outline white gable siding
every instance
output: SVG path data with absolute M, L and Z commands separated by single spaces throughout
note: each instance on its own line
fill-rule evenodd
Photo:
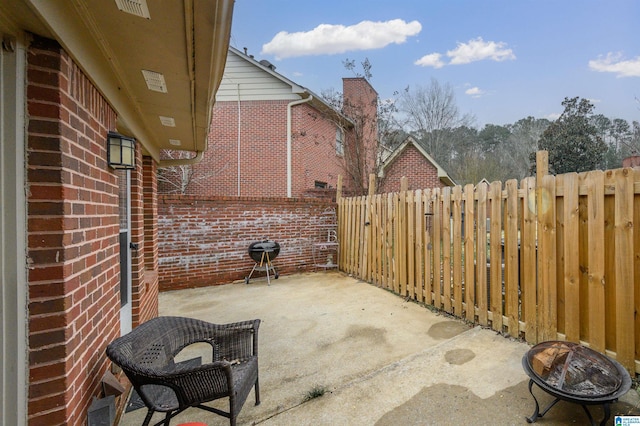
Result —
M 302 98 L 299 95 L 293 92 L 301 89 L 297 86 L 293 87 L 289 84 L 273 75 L 256 64 L 251 60 L 246 59 L 229 50 L 222 81 L 220 86 L 216 95 L 216 101 L 220 102 L 225 101 L 238 101 L 238 95 L 241 101 L 264 100 L 297 100 Z

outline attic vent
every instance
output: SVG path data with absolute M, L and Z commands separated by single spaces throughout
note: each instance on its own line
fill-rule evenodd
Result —
M 141 70 L 146 83 L 149 90 L 155 91 L 163 93 L 167 93 L 167 89 L 164 77 L 161 73 L 156 72 L 147 70 Z
M 124 12 L 137 16 L 148 19 L 150 19 L 150 16 L 146 0 L 115 0 L 118 9 Z
M 274 71 L 275 71 L 276 68 L 275 65 L 274 65 L 267 60 L 262 59 L 264 60 L 259 61 L 259 63 L 268 68 Z
M 175 127 L 175 119 L 172 117 L 163 116 L 159 116 L 160 121 L 163 126 L 171 127 Z

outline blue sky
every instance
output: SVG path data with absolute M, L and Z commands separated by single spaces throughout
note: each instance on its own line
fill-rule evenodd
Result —
M 245 48 L 258 59 L 267 59 L 277 67 L 277 72 L 317 93 L 327 89 L 341 90 L 341 78 L 354 76 L 342 66 L 345 59 L 355 60 L 358 64 L 368 58 L 373 66 L 371 83 L 383 100 L 409 86 L 428 86 L 432 78 L 453 88 L 460 113 L 475 115 L 477 128 L 487 124 L 508 124 L 529 116 L 554 119 L 563 110 L 561 103 L 564 98 L 577 96 L 591 100 L 595 106 L 595 113 L 609 117 L 640 121 L 640 0 L 328 0 L 322 1 L 292 0 L 235 0 L 231 45 L 241 50 Z

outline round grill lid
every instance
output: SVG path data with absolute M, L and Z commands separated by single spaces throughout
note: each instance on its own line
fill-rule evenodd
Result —
M 265 240 L 261 241 L 257 241 L 250 244 L 248 250 L 250 257 L 256 262 L 260 262 L 265 259 L 261 258 L 263 253 L 267 253 L 269 258 L 271 261 L 277 257 L 280 251 L 280 246 L 278 242 L 269 240 Z

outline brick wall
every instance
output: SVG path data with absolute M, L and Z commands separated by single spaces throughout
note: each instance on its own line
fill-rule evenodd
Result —
M 160 291 L 227 283 L 244 279 L 250 272 L 254 264 L 247 252 L 249 243 L 267 238 L 277 241 L 281 246 L 280 254 L 274 261 L 279 273 L 284 274 L 313 270 L 312 243 L 326 239 L 327 209 L 335 209 L 335 203 L 317 199 L 283 198 L 170 196 L 161 194 L 158 201 L 159 265 Z M 265 272 L 260 272 L 253 277 L 265 277 Z
M 28 420 L 31 425 L 85 424 L 89 405 L 94 397 L 101 397 L 100 381 L 109 364 L 104 353 L 107 344 L 120 335 L 119 264 L 118 178 L 106 163 L 106 134 L 116 126 L 116 114 L 85 75 L 56 42 L 34 36 L 27 55 L 27 170 L 29 298 L 28 305 L 29 350 Z M 132 172 L 133 242 L 143 241 L 144 221 L 141 213 L 143 202 L 141 180 L 142 166 L 139 161 L 138 169 Z M 144 247 L 133 258 L 134 287 L 138 286 L 145 266 Z M 153 316 L 153 305 L 150 310 L 140 309 L 143 317 Z M 152 300 L 154 294 L 152 289 L 144 301 Z M 154 167 L 146 167 L 152 175 L 155 171 Z
M 78 68 L 55 42 L 36 38 L 29 49 L 27 78 L 28 116 L 28 244 L 29 279 L 29 394 L 28 415 L 30 424 L 82 424 L 86 416 L 86 407 L 99 390 L 98 385 L 106 366 L 103 350 L 107 342 L 116 337 L 119 329 L 117 292 L 118 278 L 118 202 L 116 176 L 108 172 L 104 142 L 107 130 L 115 126 L 115 114 Z
M 337 126 L 335 122 L 321 115 L 312 107 L 307 104 L 302 104 L 294 108 L 293 113 L 292 139 L 293 143 L 293 169 L 292 194 L 296 196 L 305 195 L 311 190 L 315 188 L 315 181 L 326 183 L 328 188 L 336 188 L 338 175 L 345 175 L 344 168 L 344 157 L 336 153 L 336 134 Z
M 438 177 L 436 167 L 423 156 L 416 147 L 410 144 L 385 169 L 385 175 L 381 180 L 378 192 L 381 193 L 396 192 L 400 190 L 400 179 L 405 175 L 408 179 L 408 189 L 412 190 L 428 188 L 439 188 L 444 186 Z
M 287 197 L 287 106 L 289 101 L 274 100 L 270 101 L 242 101 L 239 112 L 237 102 L 217 102 L 212 112 L 212 130 L 209 137 L 209 148 L 201 162 L 193 166 L 161 170 L 173 183 L 159 182 L 159 193 L 180 193 L 178 184 L 182 173 L 193 173 L 187 179 L 186 195 L 209 196 L 238 196 L 238 142 L 240 146 L 240 196 L 257 197 Z M 345 176 L 343 156 L 337 155 L 335 149 L 336 123 L 306 103 L 292 107 L 292 197 L 304 196 L 307 191 L 314 188 L 316 180 L 335 188 L 339 174 Z M 240 140 L 238 141 L 238 113 L 240 117 Z
M 151 157 L 144 156 L 142 170 L 142 202 L 137 206 L 143 215 L 141 223 L 137 221 L 136 226 L 142 228 L 142 235 L 141 240 L 142 251 L 138 253 L 132 253 L 143 258 L 142 273 L 139 281 L 134 280 L 132 284 L 132 321 L 134 327 L 158 315 L 158 228 L 157 211 L 158 207 L 157 192 L 157 165 Z
M 356 127 L 348 136 L 346 149 L 348 158 L 347 162 L 352 171 L 352 177 L 362 180 L 360 186 L 363 190 L 361 195 L 365 194 L 368 187 L 369 174 L 376 174 L 376 159 L 378 146 L 377 137 L 377 93 L 366 79 L 361 77 L 343 79 L 344 113 L 354 121 Z

